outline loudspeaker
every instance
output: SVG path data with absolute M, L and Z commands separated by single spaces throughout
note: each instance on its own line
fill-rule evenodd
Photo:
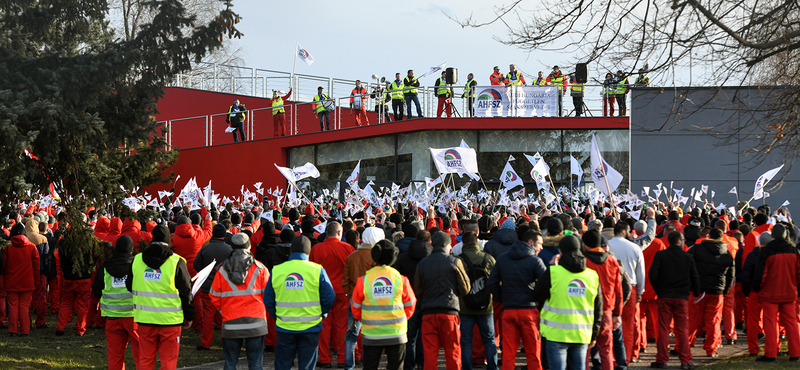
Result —
M 587 83 L 588 77 L 588 73 L 587 64 L 585 63 L 578 63 L 576 66 L 576 70 L 575 74 L 576 80 L 579 83 Z
M 446 73 L 445 77 L 447 85 L 448 84 L 456 84 L 458 80 L 458 71 L 457 69 L 452 67 L 448 67 L 447 69 L 446 67 Z

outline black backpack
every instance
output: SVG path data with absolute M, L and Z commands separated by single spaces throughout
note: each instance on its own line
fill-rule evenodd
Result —
M 480 265 L 474 265 L 466 255 L 462 253 L 459 257 L 466 267 L 466 271 L 471 283 L 471 289 L 469 293 L 462 297 L 466 307 L 473 310 L 485 310 L 491 303 L 491 294 L 488 287 L 488 282 L 489 274 L 486 270 L 488 259 L 490 255 L 484 252 L 484 258 Z

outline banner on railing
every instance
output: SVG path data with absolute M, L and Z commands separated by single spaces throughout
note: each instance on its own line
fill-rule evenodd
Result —
M 475 116 L 482 117 L 558 117 L 558 94 L 564 92 L 557 86 L 476 86 L 477 96 L 475 103 Z

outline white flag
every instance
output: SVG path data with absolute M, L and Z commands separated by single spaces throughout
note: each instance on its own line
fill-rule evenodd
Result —
M 360 160 L 359 160 L 356 166 L 346 181 L 346 182 L 350 184 L 357 183 L 359 179 L 360 173 Z
M 604 194 L 608 196 L 615 191 L 623 179 L 623 176 L 617 171 L 603 160 L 596 142 L 596 138 L 592 135 L 591 169 L 592 178 L 595 184 Z
M 289 182 L 294 183 L 296 180 L 294 176 L 294 174 L 291 169 L 284 167 L 278 166 L 276 163 L 275 166 L 279 171 Z
M 314 60 L 313 56 L 309 53 L 301 46 L 297 42 L 297 49 L 296 54 L 309 66 L 313 64 Z
M 790 203 L 787 199 L 781 206 L 782 207 L 788 207 L 786 206 L 790 205 Z
M 581 186 L 580 185 L 581 178 L 583 174 L 583 170 L 580 164 L 577 159 L 570 155 L 571 176 L 572 175 L 577 175 L 578 177 L 577 186 Z
M 294 175 L 296 181 L 298 181 L 309 177 L 318 178 L 320 175 L 320 173 L 316 167 L 308 161 L 305 165 L 293 168 L 292 171 Z
M 514 155 L 510 155 L 508 161 L 511 162 L 509 161 L 513 161 L 516 159 L 512 156 Z
M 737 194 L 737 190 L 735 185 L 729 192 L 731 194 Z
M 314 226 L 314 230 L 319 233 L 321 234 L 326 232 L 327 222 L 327 220 L 318 225 Z
M 192 288 L 192 295 L 194 296 L 199 290 L 203 284 L 214 270 L 216 263 L 215 259 L 196 274 L 194 278 L 193 277 L 194 282 Z
M 755 184 L 753 199 L 756 200 L 765 197 L 763 190 L 768 182 L 785 166 L 781 164 L 781 166 L 768 171 L 761 175 L 757 180 Z
M 701 191 L 706 194 L 708 194 L 708 186 L 706 185 L 701 185 Z
M 447 62 L 445 62 L 437 66 L 431 67 L 430 70 L 421 76 L 420 77 L 420 78 L 430 75 L 439 71 L 445 68 Z
M 475 173 L 479 172 L 478 168 L 477 157 L 475 150 L 470 148 L 454 147 L 452 148 L 436 149 L 430 148 L 431 154 L 437 169 L 440 174 L 451 173 Z
M 523 182 L 517 174 L 509 162 L 507 162 L 501 174 L 500 178 L 504 186 L 509 189 L 513 188 L 517 186 L 523 186 Z

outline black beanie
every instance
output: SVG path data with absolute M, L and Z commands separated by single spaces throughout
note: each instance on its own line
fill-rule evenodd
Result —
M 283 229 L 280 233 L 280 238 L 281 242 L 288 242 L 292 241 L 295 236 L 296 238 L 296 233 L 293 231 L 291 227 L 287 227 L 289 228 Z
M 25 229 L 22 223 L 17 223 L 11 228 L 10 232 L 10 236 L 12 237 L 25 234 L 24 233 L 24 229 Z
M 772 234 L 773 239 L 777 239 L 784 240 L 787 238 L 788 234 L 786 227 L 782 224 L 780 223 L 776 223 L 778 224 L 774 225 L 771 231 L 771 236 Z
M 133 253 L 134 248 L 133 247 L 133 241 L 131 237 L 126 235 L 121 235 L 116 241 L 115 250 L 116 254 L 129 254 Z
M 561 234 L 563 231 L 563 223 L 559 219 L 554 217 L 554 218 L 549 219 L 546 225 L 548 236 L 553 236 Z
M 227 231 L 225 227 L 225 226 L 221 224 L 218 224 L 213 227 L 212 236 L 212 238 L 219 239 L 226 237 Z
M 152 239 L 153 242 L 158 242 L 169 243 L 170 237 L 170 231 L 166 226 L 162 225 L 158 225 L 153 229 L 152 234 L 153 238 Z
M 376 264 L 381 265 L 386 265 L 390 266 L 394 264 L 398 255 L 399 251 L 391 241 L 384 239 L 376 243 L 371 250 L 371 256 L 373 260 Z
M 578 255 L 582 254 L 581 251 L 581 244 L 580 240 L 576 237 L 572 235 L 568 235 L 564 237 L 559 241 L 559 248 L 562 255 Z
M 583 243 L 590 249 L 600 247 L 601 245 L 601 236 L 597 230 L 591 229 L 593 230 L 589 230 L 583 234 L 582 239 Z
M 305 236 L 301 235 L 296 237 L 292 240 L 291 247 L 291 253 L 301 253 L 310 254 L 311 248 L 311 241 Z

